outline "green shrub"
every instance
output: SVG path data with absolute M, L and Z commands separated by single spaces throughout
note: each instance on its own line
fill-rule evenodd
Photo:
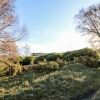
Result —
M 59 54 L 55 53 L 50 53 L 52 54 L 43 55 L 45 56 L 40 56 L 35 59 L 35 64 L 39 64 L 37 63 L 39 62 L 52 61 L 56 61 L 58 57 L 59 58 L 61 59 L 63 57 Z
M 67 52 L 65 54 L 64 52 L 63 59 L 64 60 L 71 62 L 75 62 L 76 63 L 75 59 L 77 58 L 77 62 L 80 63 L 84 64 L 91 67 L 97 67 L 98 56 L 97 52 L 91 49 L 87 48 L 83 49 Z
M 34 63 L 35 57 L 33 56 L 29 56 L 27 57 L 21 58 L 20 64 L 23 65 L 29 65 Z
M 96 52 L 93 50 L 88 48 L 84 48 L 84 49 L 77 50 L 64 53 L 63 55 L 63 59 L 67 60 L 68 62 L 68 60 L 73 61 L 74 59 L 74 57 L 86 56 L 90 56 L 91 58 L 91 56 L 96 58 L 98 56 Z
M 35 61 L 33 62 L 36 64 L 38 64 L 40 62 L 46 62 L 46 60 L 44 56 L 39 56 L 41 57 L 36 57 Z
M 56 61 L 59 57 L 61 60 L 62 56 L 60 54 L 52 53 L 50 55 L 49 53 L 46 57 L 46 60 L 49 61 Z

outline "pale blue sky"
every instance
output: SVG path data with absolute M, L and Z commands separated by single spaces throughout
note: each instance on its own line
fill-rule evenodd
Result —
M 19 17 L 19 19 L 21 23 L 25 23 L 27 25 L 29 32 L 29 37 L 27 40 L 28 43 L 31 47 L 31 51 L 34 52 L 58 52 L 81 48 L 86 46 L 86 44 L 85 42 L 78 33 L 75 32 L 75 28 L 74 21 L 73 17 L 78 13 L 81 8 L 83 8 L 87 7 L 92 4 L 95 4 L 100 2 L 100 0 L 16 0 L 16 11 Z M 25 42 L 21 43 L 24 44 L 24 43 Z

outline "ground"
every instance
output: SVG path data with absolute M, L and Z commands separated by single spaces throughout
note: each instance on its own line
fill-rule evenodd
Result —
M 92 69 L 80 64 L 75 64 L 73 65 L 65 66 L 63 67 L 58 70 L 50 72 L 45 71 L 43 72 L 38 72 L 34 70 L 31 70 L 20 75 L 14 76 L 4 77 L 6 76 L 0 77 L 0 100 L 100 100 L 100 69 Z

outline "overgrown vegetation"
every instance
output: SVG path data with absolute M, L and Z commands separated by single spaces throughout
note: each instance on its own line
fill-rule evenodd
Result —
M 33 56 L 28 56 L 26 57 L 21 57 L 20 60 L 20 64 L 23 65 L 27 65 L 34 64 L 35 57 Z
M 100 4 L 94 5 L 91 6 L 86 9 L 82 9 L 75 17 L 77 21 L 77 27 L 76 27 L 79 31 L 90 35 L 90 42 L 95 48 L 95 50 L 88 48 L 86 48 L 78 50 L 70 51 L 63 53 L 52 53 L 37 57 L 33 56 L 28 56 L 29 54 L 29 47 L 27 44 L 24 48 L 27 56 L 22 56 L 20 57 L 16 43 L 16 41 L 20 40 L 21 39 L 27 34 L 27 30 L 26 27 L 24 27 L 20 28 L 20 26 L 17 20 L 17 19 L 14 7 L 14 0 L 0 0 L 0 100 L 54 100 L 100 100 L 100 49 L 96 50 L 96 46 L 99 48 L 98 44 L 100 43 Z
M 91 98 L 95 97 L 94 96 L 96 92 L 100 87 L 100 70 L 98 69 L 92 69 L 80 64 L 72 64 L 74 65 L 66 66 L 62 67 L 60 70 L 54 71 L 49 73 L 45 71 L 40 72 L 33 70 L 31 70 L 26 73 L 13 77 L 1 77 L 0 80 L 0 99 L 15 100 L 15 99 L 26 100 L 28 99 L 33 100 L 79 100 L 88 98 L 88 100 L 96 100 Z M 91 94 L 92 91 L 92 96 L 90 96 Z M 89 94 L 88 95 L 88 96 L 85 95 Z
M 5 58 L 0 59 L 0 85 L 0 99 L 9 100 L 17 100 L 15 99 L 26 100 L 28 99 L 35 100 L 82 100 L 86 99 L 88 100 L 95 100 L 97 94 L 97 98 L 98 96 L 97 91 L 99 91 L 100 87 L 100 59 L 97 52 L 91 49 L 85 48 L 86 49 L 77 50 L 64 53 L 59 56 L 55 54 L 50 54 L 43 56 L 38 57 L 36 58 L 32 56 L 24 57 L 17 57 L 16 59 L 11 57 Z M 50 60 L 46 59 L 50 57 Z
M 84 49 L 78 50 L 67 52 L 63 54 L 49 54 L 44 56 L 36 57 L 32 56 L 24 57 L 15 57 L 17 58 L 11 57 L 5 57 L 1 59 L 0 60 L 1 65 L 0 70 L 0 75 L 12 75 L 21 74 L 23 72 L 27 71 L 31 69 L 34 69 L 38 71 L 45 71 L 47 70 L 51 72 L 52 71 L 57 70 L 66 65 L 75 64 L 77 63 L 85 65 L 92 68 L 96 68 L 100 66 L 100 62 L 99 57 L 97 52 L 91 49 L 86 48 Z
M 99 57 L 96 51 L 93 50 L 88 48 L 84 48 L 86 49 L 77 50 L 69 52 L 64 53 L 63 58 L 65 60 L 70 62 L 81 63 L 87 66 L 92 67 L 97 67 L 98 65 L 98 61 Z

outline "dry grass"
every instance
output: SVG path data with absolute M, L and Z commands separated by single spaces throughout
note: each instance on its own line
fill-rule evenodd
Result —
M 50 72 L 52 73 L 44 72 L 37 72 L 33 70 L 30 71 L 14 77 L 10 76 L 11 77 L 0 77 L 0 100 L 37 100 L 82 100 L 78 98 L 85 98 L 85 96 L 87 92 L 88 96 L 91 90 L 92 91 L 94 92 L 97 91 L 100 87 L 100 69 L 91 69 L 86 67 L 82 65 L 72 65 L 70 66 L 66 66 L 62 67 L 62 69 L 56 71 Z M 92 100 L 90 98 L 93 98 L 93 96 L 91 96 L 86 98 L 89 98 L 88 100 Z M 94 98 L 93 100 L 95 100 Z

